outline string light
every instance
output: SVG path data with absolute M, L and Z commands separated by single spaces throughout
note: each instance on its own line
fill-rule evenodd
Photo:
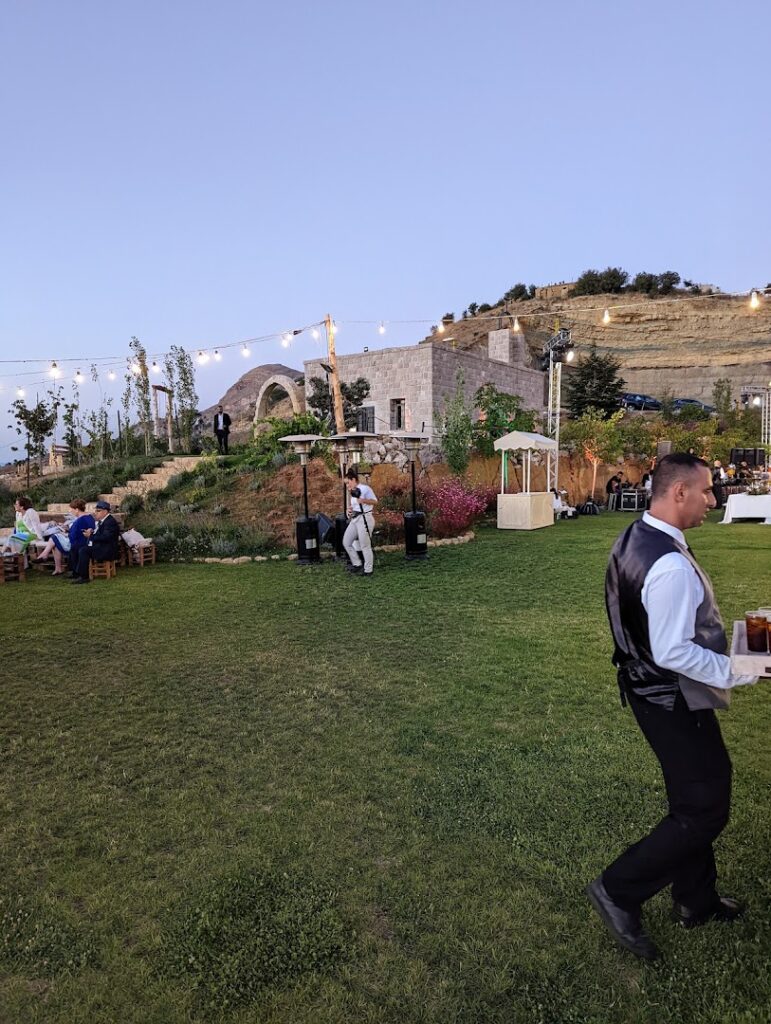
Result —
M 109 380 L 112 381 L 116 380 L 116 373 L 112 370 L 110 370 L 107 375 Z
M 213 357 L 215 361 L 219 362 L 222 360 L 222 356 L 220 352 L 216 350 L 215 349 Z
M 439 334 L 443 334 L 445 331 L 444 321 L 440 321 L 437 327 L 437 330 Z
M 208 353 L 199 350 L 197 357 L 197 362 L 202 366 L 206 364 L 209 360 L 209 356 Z
M 25 392 L 24 388 L 18 387 L 16 390 L 16 394 L 18 398 L 24 398 L 25 396 Z
M 151 368 L 151 372 L 156 375 L 161 373 L 161 368 L 154 359 Z
M 84 380 L 84 376 L 78 368 L 74 377 L 75 383 L 82 384 Z
M 575 356 L 575 352 L 574 349 L 571 349 L 566 352 L 565 358 L 567 362 L 572 362 Z
M 315 341 L 320 339 L 320 333 L 318 329 L 314 327 L 311 332 L 312 337 Z
M 378 332 L 380 335 L 384 335 L 386 333 L 386 329 L 383 321 L 381 321 L 379 326 L 378 328 Z
M 608 309 L 606 308 L 603 315 L 602 320 L 603 324 L 608 325 L 611 319 L 610 314 Z
M 138 376 L 141 372 L 141 366 L 137 361 L 133 361 L 130 365 L 130 369 L 133 374 Z
M 750 308 L 754 310 L 759 308 L 760 302 L 758 294 L 756 290 L 753 290 L 751 294 L 750 303 Z
M 514 332 L 520 332 L 520 326 L 517 315 L 516 317 L 515 315 L 513 327 Z
M 753 405 L 757 407 L 758 407 L 762 404 L 762 400 L 760 396 L 755 396 L 753 399 Z
M 250 350 L 246 344 L 243 344 L 241 349 L 241 353 L 244 358 L 248 358 L 250 355 Z
M 281 341 L 282 347 L 287 348 L 290 346 L 292 335 L 288 332 L 283 334 Z
M 50 369 L 50 374 L 53 379 L 58 379 L 61 375 L 62 372 L 57 365 L 56 362 L 52 362 Z

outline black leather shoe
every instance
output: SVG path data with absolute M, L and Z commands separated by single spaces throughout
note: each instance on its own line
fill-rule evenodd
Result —
M 743 914 L 746 906 L 731 898 L 718 896 L 715 902 L 707 911 L 695 912 L 681 904 L 674 902 L 672 910 L 672 919 L 685 928 L 691 928 L 699 926 L 711 921 L 724 922 L 732 922 Z
M 77 578 L 72 581 L 73 585 L 83 584 L 87 584 L 91 581 L 90 580 L 85 578 Z
M 616 942 L 635 955 L 646 960 L 655 960 L 659 954 L 657 948 L 642 927 L 639 912 L 626 911 L 611 900 L 602 881 L 601 875 L 587 887 L 586 891 L 590 901 Z
M 352 574 L 361 574 L 363 571 L 363 566 L 359 565 L 352 565 L 352 564 L 347 567 L 347 571 Z

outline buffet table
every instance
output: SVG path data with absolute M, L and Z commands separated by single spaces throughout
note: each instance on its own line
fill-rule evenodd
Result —
M 730 495 L 727 500 L 721 525 L 730 523 L 738 519 L 762 519 L 765 525 L 771 525 L 771 494 L 763 495 L 752 495 L 744 493 Z

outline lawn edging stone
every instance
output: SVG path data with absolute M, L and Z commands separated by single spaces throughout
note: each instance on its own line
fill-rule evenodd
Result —
M 298 557 L 297 553 L 293 552 L 285 556 L 279 555 L 262 556 L 260 555 L 219 558 L 213 557 L 200 557 L 192 559 L 193 563 L 206 564 L 241 565 L 246 563 L 282 560 L 295 561 Z M 475 539 L 475 535 L 472 530 L 456 537 L 427 540 L 427 547 L 434 547 L 463 544 L 467 543 Z M 384 553 L 391 553 L 403 550 L 404 544 L 377 545 L 372 550 Z

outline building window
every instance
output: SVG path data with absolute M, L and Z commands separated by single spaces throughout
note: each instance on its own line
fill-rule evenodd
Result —
M 390 430 L 403 430 L 405 426 L 405 399 L 390 399 Z
M 356 427 L 357 431 L 375 433 L 375 406 L 365 406 L 356 409 Z

